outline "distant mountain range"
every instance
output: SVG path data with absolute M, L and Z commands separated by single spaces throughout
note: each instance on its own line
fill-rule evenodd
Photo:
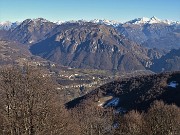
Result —
M 28 20 L 29 24 L 27 25 L 32 25 L 31 32 L 34 27 L 34 32 L 38 32 L 33 36 L 35 36 L 34 38 L 38 36 L 42 36 L 41 37 L 45 35 L 52 30 L 58 25 L 77 23 L 81 24 L 85 23 L 90 22 L 98 24 L 103 24 L 111 26 L 118 30 L 119 33 L 122 34 L 129 39 L 143 46 L 150 48 L 157 48 L 162 50 L 163 48 L 165 51 L 169 51 L 172 49 L 178 49 L 180 45 L 180 23 L 179 21 L 161 20 L 156 17 L 153 16 L 152 18 L 142 17 L 144 18 L 137 18 L 133 20 L 123 23 L 115 21 L 109 20 L 104 20 L 96 19 L 89 21 L 83 20 L 73 21 L 75 20 L 69 21 L 61 21 L 51 22 L 47 20 L 42 18 L 32 19 L 28 19 L 20 23 L 21 22 L 14 22 L 16 23 L 8 22 L 1 22 L 0 25 L 0 30 L 9 30 L 11 31 L 17 27 L 21 27 L 21 29 L 21 30 L 18 29 L 20 33 L 17 32 L 17 30 L 10 35 L 10 36 L 14 41 L 14 33 L 17 34 L 19 38 L 27 38 L 27 41 L 21 41 L 21 43 L 32 43 L 36 42 L 36 39 L 32 39 L 31 35 L 27 35 L 29 34 L 27 33 L 20 32 L 22 31 L 26 31 L 22 29 L 23 26 L 25 30 L 26 28 L 24 25 Z M 40 25 L 41 26 L 36 26 L 36 25 Z
M 166 71 L 171 70 L 176 70 L 180 69 L 178 65 L 174 68 L 164 67 L 162 63 L 159 69 L 155 68 L 160 62 L 164 63 L 167 59 L 171 59 L 171 64 L 177 64 L 179 59 L 179 55 L 175 53 L 173 57 L 170 57 L 167 53 L 174 49 L 180 49 L 180 23 L 178 22 L 165 20 L 165 22 L 155 17 L 150 18 L 139 18 L 123 23 L 119 23 L 115 21 L 103 20 L 99 20 L 97 19 L 89 21 L 82 20 L 63 22 L 58 21 L 56 22 L 51 22 L 43 18 L 31 19 L 26 19 L 21 23 L 15 22 L 17 23 L 1 23 L 0 39 L 4 39 L 19 42 L 30 47 L 30 50 L 33 54 L 60 64 L 76 68 L 87 68 L 111 70 L 116 70 L 124 72 L 129 72 L 137 70 L 150 70 L 158 72 L 162 71 L 162 69 Z
M 65 23 L 70 23 L 85 22 L 89 22 L 101 24 L 111 25 L 115 27 L 116 27 L 122 24 L 149 24 L 162 23 L 170 25 L 173 25 L 180 24 L 180 22 L 178 21 L 164 20 L 158 19 L 158 18 L 154 16 L 150 18 L 145 17 L 139 18 L 138 18 L 125 22 L 120 22 L 112 20 L 100 19 L 96 19 L 88 21 L 84 20 L 79 20 L 75 21 L 77 20 L 65 21 L 53 21 L 53 23 L 56 23 L 58 25 Z M 22 23 L 22 22 L 17 21 L 15 22 L 6 21 L 4 22 L 0 22 L 0 30 L 6 30 L 13 29 Z M 31 19 L 29 20 L 36 21 L 40 19 L 41 19 L 43 18 L 39 18 L 35 19 Z M 45 22 L 51 22 L 49 21 L 45 19 L 44 18 Z

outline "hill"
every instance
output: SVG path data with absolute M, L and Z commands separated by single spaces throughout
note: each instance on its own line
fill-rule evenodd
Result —
M 75 106 L 90 104 L 94 106 L 100 106 L 104 108 L 111 106 L 118 110 L 122 111 L 126 110 L 127 111 L 135 109 L 136 110 L 146 110 L 154 100 L 162 100 L 166 103 L 172 104 L 173 103 L 179 106 L 180 106 L 180 100 L 179 102 L 180 94 L 180 73 L 179 71 L 177 72 L 170 72 L 158 74 L 149 75 L 133 77 L 131 78 L 119 79 L 112 82 L 106 84 L 94 90 L 86 95 L 76 99 L 66 104 L 68 108 L 77 107 Z

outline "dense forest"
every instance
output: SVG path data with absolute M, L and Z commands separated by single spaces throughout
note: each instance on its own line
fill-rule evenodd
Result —
M 109 107 L 105 108 L 90 103 L 89 100 L 84 101 L 80 104 L 75 107 L 71 108 L 66 108 L 65 104 L 61 98 L 60 100 L 59 92 L 56 88 L 56 81 L 52 78 L 48 76 L 44 76 L 43 71 L 36 68 L 26 66 L 22 68 L 17 67 L 1 68 L 0 73 L 0 134 L 5 135 L 146 135 L 178 135 L 180 132 L 180 108 L 174 104 L 167 104 L 162 101 L 157 100 L 153 101 L 148 109 L 144 110 L 139 110 L 135 109 L 133 110 L 129 110 L 124 113 L 117 113 L 113 107 Z

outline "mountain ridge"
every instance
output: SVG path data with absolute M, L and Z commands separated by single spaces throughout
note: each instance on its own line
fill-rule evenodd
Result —
M 31 19 L 29 20 L 35 21 L 41 19 L 42 19 L 47 22 L 57 23 L 55 24 L 60 25 L 64 23 L 69 23 L 86 22 L 91 22 L 101 24 L 111 25 L 115 27 L 119 26 L 117 25 L 126 24 L 147 24 L 160 23 L 164 23 L 170 25 L 180 24 L 180 21 L 174 21 L 166 19 L 167 20 L 162 20 L 157 18 L 157 17 L 154 16 L 150 18 L 146 17 L 137 18 L 127 21 L 123 22 L 114 20 L 102 19 L 94 19 L 87 21 L 89 20 L 77 20 L 61 21 L 60 20 L 54 21 L 50 21 L 46 19 L 42 18 L 37 18 Z M 24 21 L 17 21 L 13 22 L 11 21 L 4 21 L 0 22 L 0 30 L 6 30 L 13 29 L 19 25 Z

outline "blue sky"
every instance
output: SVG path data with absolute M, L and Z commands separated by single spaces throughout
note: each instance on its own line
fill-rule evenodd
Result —
M 61 20 L 63 21 L 85 19 L 83 20 L 102 19 L 106 19 L 119 21 L 124 22 L 135 18 L 142 17 L 150 17 L 155 16 L 161 19 L 165 19 L 174 20 L 180 21 L 180 0 L 0 0 L 0 21 L 22 21 L 28 18 L 37 18 L 42 17 L 52 21 Z

